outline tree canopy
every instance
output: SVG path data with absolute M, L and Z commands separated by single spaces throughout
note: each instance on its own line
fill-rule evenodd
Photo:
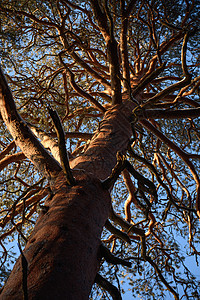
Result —
M 90 299 L 110 299 L 110 295 L 115 299 L 126 290 L 123 283 L 128 284 L 134 297 L 139 296 L 143 299 L 166 299 L 170 292 L 176 299 L 200 299 L 199 279 L 194 266 L 198 267 L 200 251 L 199 245 L 200 235 L 200 180 L 199 175 L 200 105 L 199 101 L 200 85 L 199 69 L 200 65 L 200 51 L 199 18 L 200 4 L 194 0 L 159 1 L 155 0 L 94 0 L 76 1 L 2 0 L 0 4 L 0 46 L 1 66 L 4 71 L 18 111 L 24 121 L 44 147 L 60 163 L 60 153 L 59 132 L 57 135 L 51 119 L 55 122 L 55 114 L 59 115 L 64 130 L 70 165 L 73 169 L 73 161 L 83 156 L 99 131 L 105 114 L 120 105 L 131 105 L 130 123 L 132 128 L 132 136 L 125 152 L 117 154 L 117 163 L 109 177 L 98 176 L 110 189 L 113 207 L 102 234 L 102 242 L 110 251 L 106 259 L 102 260 L 100 269 L 91 293 Z M 10 129 L 5 124 L 1 110 L 0 167 L 1 172 L 0 185 L 0 224 L 1 228 L 0 243 L 0 277 L 2 286 L 10 273 L 15 256 L 11 241 L 18 240 L 21 249 L 26 243 L 40 211 L 45 209 L 44 203 L 51 195 L 47 171 L 38 169 L 27 157 L 25 146 L 20 148 Z M 1 89 L 5 79 L 1 73 L 0 80 Z M 109 162 L 105 161 L 105 168 Z

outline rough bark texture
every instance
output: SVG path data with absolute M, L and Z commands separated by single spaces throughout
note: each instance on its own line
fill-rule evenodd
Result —
M 112 107 L 109 111 L 107 111 L 102 121 L 99 125 L 99 128 L 96 133 L 93 137 L 83 155 L 82 155 L 75 159 L 71 163 L 71 168 L 85 169 L 95 177 L 103 180 L 110 175 L 112 169 L 116 163 L 116 155 L 118 151 L 122 152 L 126 149 L 131 137 L 132 133 L 130 122 L 130 117 L 135 104 L 128 100 L 125 104 L 116 105 Z
M 45 213 L 41 213 L 34 230 L 25 248 L 24 254 L 28 262 L 28 291 L 29 299 L 70 299 L 88 299 L 93 282 L 99 267 L 100 257 L 99 249 L 101 232 L 109 213 L 111 204 L 109 193 L 102 189 L 100 181 L 91 178 L 84 174 L 76 176 L 78 183 L 75 187 L 69 188 L 65 183 L 65 179 L 61 173 L 58 179 L 55 188 L 56 193 L 52 200 L 48 201 L 49 210 Z M 19 258 L 1 295 L 0 299 L 23 299 L 21 261 Z
M 88 299 L 96 274 L 98 270 L 101 257 L 99 252 L 100 238 L 103 227 L 109 215 L 111 206 L 110 196 L 108 191 L 102 188 L 101 180 L 109 176 L 116 162 L 116 155 L 117 151 L 124 151 L 131 136 L 131 128 L 129 122 L 132 104 L 128 102 L 126 105 L 117 105 L 107 112 L 98 130 L 91 141 L 83 155 L 79 157 L 72 162 L 73 168 L 73 174 L 77 181 L 77 185 L 73 187 L 66 186 L 65 176 L 61 172 L 58 176 L 53 189 L 54 197 L 45 204 L 47 207 L 46 212 L 41 212 L 33 232 L 25 248 L 24 253 L 28 263 L 28 275 L 27 279 L 29 300 L 52 299 L 66 299 L 70 300 Z M 21 260 L 19 258 L 6 284 L 0 297 L 1 300 L 19 300 L 23 299 Z
M 5 77 L 0 67 L 0 112 L 3 119 L 7 127 L 15 141 L 16 145 L 20 147 L 25 156 L 30 159 L 40 172 L 50 180 L 61 170 L 59 163 L 49 154 L 32 132 L 28 126 L 21 117 L 18 113 L 16 107 L 12 94 L 8 86 L 8 85 Z

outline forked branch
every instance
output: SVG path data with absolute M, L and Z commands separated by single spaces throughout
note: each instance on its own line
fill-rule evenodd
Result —
M 18 113 L 11 91 L 9 87 L 6 79 L 1 68 L 0 69 L 0 112 L 5 123 L 7 127 L 14 139 L 16 144 L 20 147 L 25 156 L 32 161 L 35 166 L 44 176 L 50 180 L 56 177 L 61 170 L 59 163 L 51 156 L 37 139 L 30 129 Z
M 154 269 L 155 271 L 158 275 L 161 281 L 174 296 L 174 298 L 175 300 L 179 300 L 179 297 L 177 293 L 176 292 L 166 280 L 162 274 L 161 270 L 158 267 L 156 263 L 152 260 L 150 256 L 146 254 L 146 242 L 145 237 L 141 237 L 141 255 L 144 260 L 149 262 Z

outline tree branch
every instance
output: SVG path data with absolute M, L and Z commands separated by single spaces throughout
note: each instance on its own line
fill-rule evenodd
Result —
M 120 230 L 113 226 L 109 220 L 107 220 L 105 224 L 105 228 L 113 234 L 119 238 L 130 244 L 131 244 L 131 241 L 127 233 Z
M 127 230 L 129 231 L 127 232 L 132 232 L 140 236 L 145 236 L 145 232 L 144 230 L 137 227 L 131 224 L 125 220 L 120 216 L 116 213 L 114 212 L 113 207 L 110 214 L 110 219 L 114 222 L 121 226 L 123 228 Z
M 159 100 L 164 96 L 165 96 L 179 89 L 184 87 L 190 83 L 191 81 L 192 76 L 188 71 L 186 60 L 187 43 L 188 43 L 189 36 L 191 36 L 197 31 L 187 31 L 185 35 L 183 41 L 181 54 L 181 58 L 183 74 L 185 76 L 183 79 L 176 83 L 171 85 L 160 92 L 153 97 L 147 100 L 148 101 L 143 104 L 143 107 L 149 105 L 151 105 Z
M 166 65 L 166 63 L 163 63 L 163 64 L 156 69 L 157 70 L 152 71 L 149 75 L 144 77 L 138 85 L 134 88 L 133 88 L 131 93 L 133 97 L 137 95 L 140 91 L 144 90 L 145 87 L 155 78 L 165 69 Z
M 196 171 L 194 166 L 190 160 L 190 155 L 177 146 L 174 142 L 170 140 L 160 131 L 149 122 L 150 121 L 145 120 L 141 120 L 140 123 L 147 128 L 150 132 L 154 134 L 161 140 L 177 154 L 179 155 L 179 156 L 185 163 L 189 169 L 196 183 L 196 210 L 199 217 L 200 219 L 200 180 L 199 176 Z
M 111 296 L 113 300 L 122 300 L 121 294 L 120 294 L 119 290 L 106 279 L 101 276 L 101 275 L 97 273 L 96 275 L 95 282 L 99 285 L 104 289 L 108 291 L 108 292 Z
M 70 51 L 70 46 L 64 32 L 61 30 L 60 32 L 59 30 L 60 36 L 60 38 L 62 43 L 64 47 L 66 52 L 73 58 L 75 62 L 79 65 L 96 80 L 100 83 L 110 91 L 111 87 L 110 83 L 103 77 L 87 64 L 78 54 L 71 50 Z
M 88 100 L 89 100 L 89 102 L 93 104 L 95 108 L 104 113 L 105 113 L 106 109 L 94 98 L 89 94 L 86 92 L 76 84 L 74 77 L 75 79 L 75 77 L 73 73 L 67 66 L 64 62 L 61 55 L 63 53 L 60 53 L 59 56 L 59 58 L 61 62 L 65 68 L 67 73 L 68 74 L 70 83 L 73 89 L 80 95 Z
M 72 174 L 69 164 L 68 154 L 67 154 L 65 142 L 65 136 L 64 131 L 62 126 L 61 121 L 56 111 L 49 107 L 48 106 L 48 110 L 51 117 L 53 121 L 56 132 L 58 139 L 59 152 L 61 164 L 62 168 L 67 180 L 67 184 L 71 186 L 73 186 L 77 183 L 76 182 Z
M 175 300 L 179 300 L 179 296 L 178 295 L 175 291 L 166 280 L 162 274 L 162 273 L 155 262 L 151 259 L 151 257 L 146 254 L 146 242 L 145 237 L 141 237 L 141 255 L 144 260 L 149 262 L 154 269 L 158 275 L 163 284 L 167 287 L 167 288 L 174 296 Z
M 128 261 L 125 261 L 125 260 L 118 257 L 117 257 L 111 253 L 109 249 L 102 244 L 100 246 L 100 251 L 102 256 L 102 258 L 103 256 L 106 261 L 106 262 L 111 263 L 115 265 L 120 264 L 124 266 L 126 266 L 130 268 L 132 264 Z
M 11 155 L 6 156 L 6 157 L 1 160 L 0 161 L 0 171 L 2 171 L 6 166 L 7 168 L 8 164 L 15 162 L 19 162 L 27 158 L 26 157 L 22 152 L 21 152 L 17 152 L 19 153 L 15 153 Z
M 0 67 L 0 111 L 3 119 L 7 127 L 14 139 L 16 144 L 20 147 L 26 157 L 31 160 L 38 170 L 46 177 L 50 180 L 56 177 L 61 170 L 59 163 L 51 156 L 41 144 L 18 113 L 16 107 L 12 94 L 8 86 L 8 84 L 5 77 Z
M 23 296 L 23 300 L 28 300 L 28 287 L 27 283 L 28 269 L 28 263 L 26 257 L 25 257 L 21 247 L 19 236 L 18 234 L 18 245 L 20 252 L 21 256 L 22 270 L 22 280 Z
M 118 45 L 116 40 L 114 36 L 113 24 L 113 20 L 106 1 L 102 3 L 102 9 L 100 6 L 98 2 L 99 1 L 90 0 L 95 17 L 95 18 L 98 24 L 102 34 L 106 43 L 107 50 L 107 54 L 109 65 L 110 75 L 112 94 L 112 103 L 113 105 L 122 103 L 121 85 L 120 74 L 120 68 L 118 52 Z
M 0 156 L 0 161 L 15 147 L 15 143 L 13 140 L 5 149 L 1 151 Z
M 138 183 L 141 189 L 149 193 L 157 199 L 157 193 L 156 188 L 153 182 L 146 178 L 137 171 L 134 168 L 130 163 L 131 162 L 126 161 L 126 162 L 125 166 L 128 171 L 138 180 Z
M 197 214 L 195 209 L 183 206 L 178 205 L 176 202 L 176 200 L 170 192 L 169 188 L 164 182 L 161 178 L 157 170 L 153 164 L 148 161 L 143 157 L 142 157 L 135 153 L 131 147 L 130 147 L 128 151 L 129 151 L 130 156 L 135 158 L 136 160 L 140 161 L 145 165 L 146 165 L 152 174 L 154 174 L 158 182 L 165 190 L 169 199 L 170 205 L 171 203 L 179 210 L 185 210 L 193 212 L 193 213 Z
M 142 109 L 138 109 L 135 113 L 137 117 L 139 120 L 146 119 L 173 119 L 192 118 L 196 118 L 200 117 L 200 107 L 198 108 L 184 109 L 172 110 L 154 109 L 145 109 L 147 110 Z M 133 119 L 135 116 L 134 114 Z
M 117 153 L 117 163 L 113 169 L 111 175 L 106 179 L 102 182 L 102 185 L 104 189 L 110 189 L 114 184 L 125 167 L 125 157 L 120 155 L 120 153 Z

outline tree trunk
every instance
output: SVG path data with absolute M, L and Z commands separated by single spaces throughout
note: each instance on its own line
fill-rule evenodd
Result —
M 28 291 L 29 299 L 88 299 L 91 288 L 99 266 L 100 258 L 99 248 L 102 229 L 109 214 L 111 202 L 108 191 L 102 189 L 101 182 L 91 178 L 84 174 L 76 176 L 77 185 L 71 188 L 66 185 L 64 176 L 61 173 L 57 180 L 55 190 L 55 196 L 47 203 L 48 207 L 45 212 L 41 212 L 33 232 L 25 248 L 24 254 L 28 262 Z M 21 259 L 18 260 L 9 278 L 0 299 L 23 299 L 22 278 Z
M 28 263 L 28 274 L 27 278 L 29 300 L 54 299 L 64 299 L 73 300 L 88 299 L 97 272 L 99 268 L 101 257 L 99 250 L 101 233 L 104 225 L 110 213 L 111 203 L 109 192 L 103 188 L 100 180 L 102 180 L 109 176 L 116 162 L 116 153 L 119 151 L 124 151 L 131 136 L 131 130 L 129 119 L 132 103 L 124 105 L 117 105 L 107 112 L 99 128 L 84 154 L 74 160 L 71 164 L 73 168 L 73 174 L 76 179 L 77 185 L 70 187 L 66 185 L 65 177 L 61 171 L 58 176 L 53 187 L 53 198 L 47 201 L 44 208 L 38 219 L 32 234 L 28 241 L 24 251 L 24 255 Z M 24 293 L 22 281 L 23 269 L 19 258 L 1 294 L 0 299 L 12 299 L 19 300 L 23 299 Z

